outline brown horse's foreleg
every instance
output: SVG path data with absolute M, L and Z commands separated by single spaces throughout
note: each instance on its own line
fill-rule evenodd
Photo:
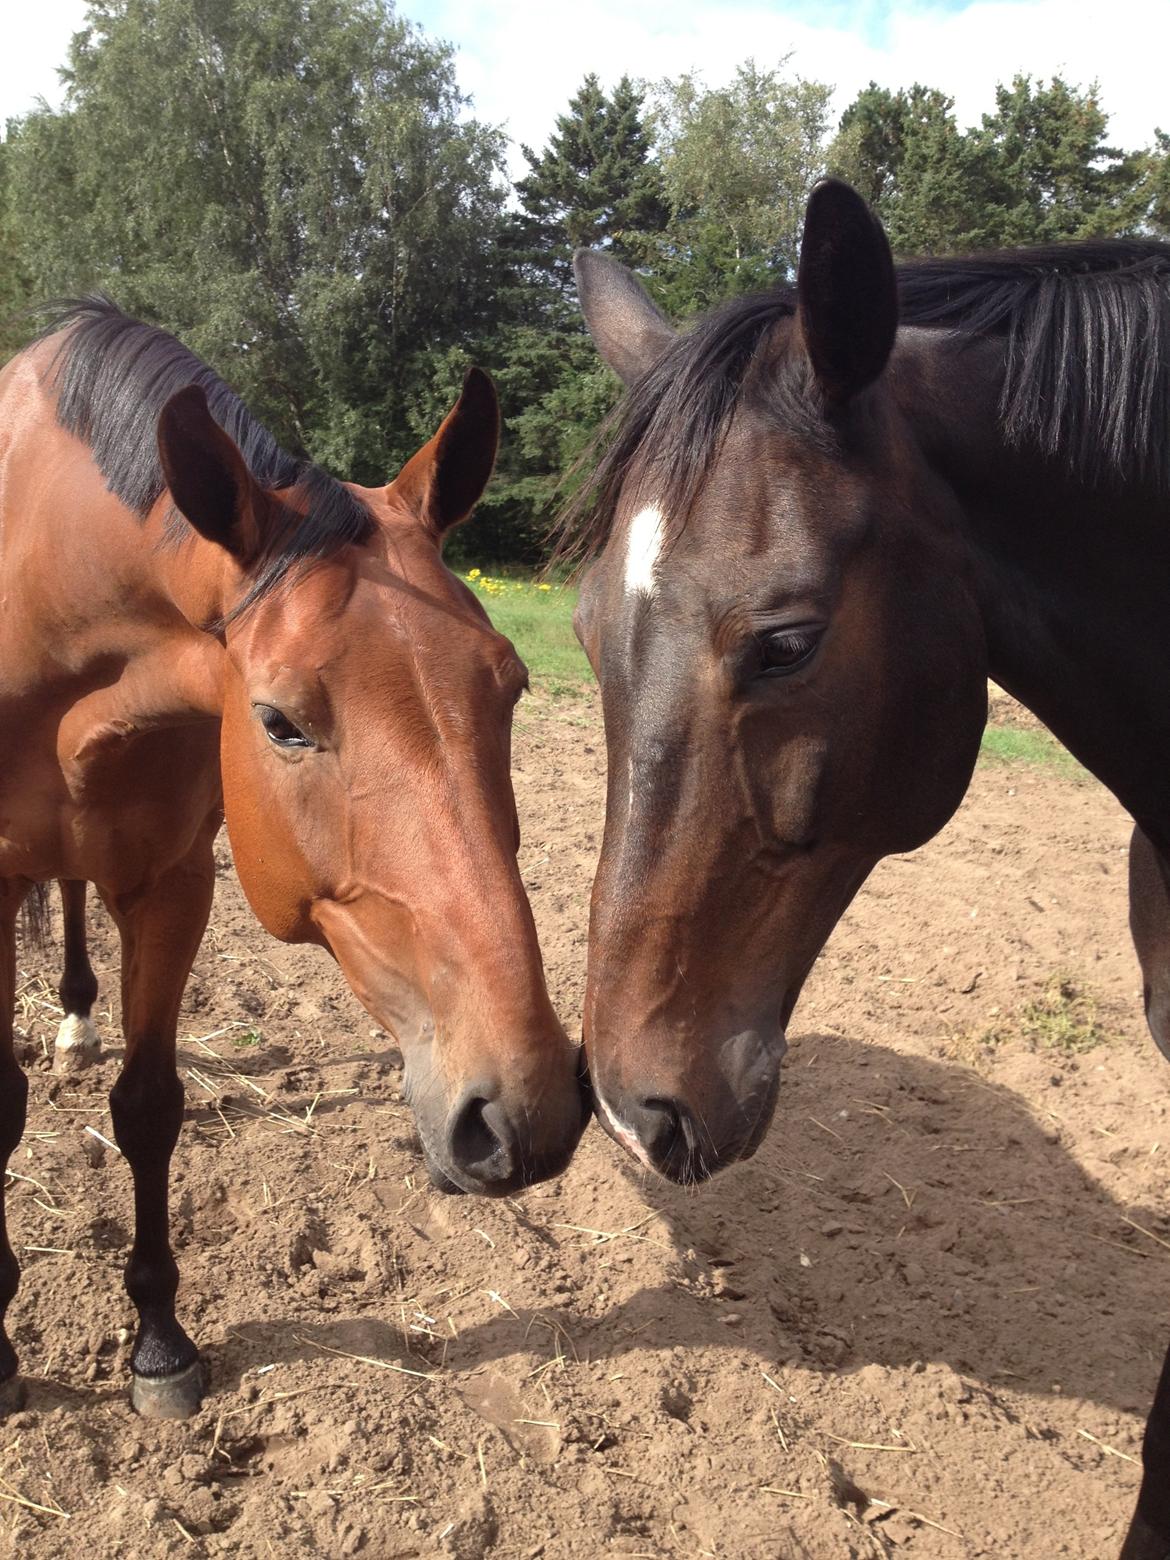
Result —
M 1130 850 L 1130 926 L 1143 977 L 1143 997 L 1148 1025 L 1159 1048 L 1170 1060 L 1170 864 L 1138 826 L 1134 828 Z
M 21 1388 L 16 1379 L 17 1357 L 4 1329 L 5 1313 L 18 1288 L 20 1269 L 7 1236 L 4 1205 L 4 1170 L 23 1133 L 26 1115 L 28 1086 L 25 1076 L 15 1057 L 13 1042 L 13 1031 L 16 977 L 15 945 L 16 919 L 24 889 L 7 880 L 0 880 L 0 1413 L 20 1404 Z
M 99 990 L 96 978 L 88 957 L 86 922 L 86 885 L 84 881 L 62 880 L 59 884 L 62 899 L 64 928 L 64 969 L 58 990 L 64 1016 L 57 1033 L 54 1054 L 54 1071 L 60 1073 L 78 1070 L 97 1060 L 100 1054 L 100 1041 L 90 1015 Z
M 176 1070 L 176 1033 L 182 992 L 208 920 L 214 887 L 213 827 L 209 825 L 188 857 L 143 893 L 106 899 L 121 932 L 123 1025 L 126 1042 L 125 1061 L 110 1096 L 115 1138 L 133 1173 L 136 1233 L 125 1271 L 126 1289 L 138 1312 L 139 1327 L 131 1358 L 133 1407 L 150 1418 L 184 1418 L 199 1409 L 206 1375 L 196 1347 L 176 1319 L 174 1305 L 180 1275 L 168 1241 L 168 1167 L 183 1118 L 183 1089 Z
M 1119 1560 L 1170 1560 L 1170 1350 L 1168 1350 L 1148 1421 L 1143 1444 L 1143 1478 L 1134 1517 Z

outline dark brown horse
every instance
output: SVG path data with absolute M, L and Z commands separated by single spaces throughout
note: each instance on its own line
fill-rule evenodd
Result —
M 84 944 L 84 884 L 94 883 L 121 932 L 124 1062 L 110 1099 L 115 1137 L 134 1174 L 136 1229 L 125 1280 L 141 1319 L 132 1358 L 135 1406 L 154 1415 L 182 1416 L 197 1407 L 204 1379 L 196 1348 L 174 1317 L 178 1273 L 168 1243 L 167 1177 L 184 1105 L 175 1059 L 180 998 L 208 919 L 214 880 L 212 844 L 225 812 L 240 880 L 260 920 L 279 939 L 319 943 L 335 956 L 357 997 L 403 1047 L 407 1089 L 427 1158 L 447 1188 L 502 1195 L 565 1167 L 583 1127 L 575 1054 L 548 1001 L 532 917 L 515 861 L 518 829 L 510 778 L 511 712 L 526 680 L 522 663 L 439 556 L 444 532 L 468 516 L 492 470 L 499 421 L 492 383 L 475 369 L 438 433 L 385 489 L 342 484 L 283 453 L 226 386 L 174 339 L 94 299 L 71 310 L 0 377 L 0 1166 L 23 1132 L 27 1086 L 12 1050 L 16 915 L 33 886 L 58 877 L 66 886 L 66 1009 L 81 1024 L 94 995 Z M 18 1267 L 0 1222 L 0 1318 L 17 1289 Z M 0 1383 L 12 1381 L 16 1356 L 0 1330 Z
M 599 352 L 630 387 L 578 538 L 598 558 L 582 584 L 578 628 L 602 687 L 610 765 L 606 824 L 592 907 L 584 1037 L 599 1119 L 640 1160 L 678 1181 L 695 1181 L 756 1149 L 775 1107 L 785 1028 L 808 971 L 842 912 L 880 856 L 917 847 L 947 822 L 967 788 L 985 719 L 987 673 L 1031 707 L 1134 816 L 1133 921 L 1154 1036 L 1170 1055 L 1170 251 L 1154 243 L 1098 243 L 894 267 L 883 232 L 854 191 L 830 180 L 811 196 L 796 290 L 735 300 L 678 336 L 627 271 L 598 253 L 578 256 L 580 301 Z M 1125 1556 L 1162 1560 L 1170 1553 L 1170 1359 L 1145 1440 L 1145 1482 Z

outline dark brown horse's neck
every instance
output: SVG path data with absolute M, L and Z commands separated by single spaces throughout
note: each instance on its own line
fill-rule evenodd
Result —
M 922 379 L 920 363 L 907 377 L 898 399 L 918 432 L 931 467 L 945 480 L 959 508 L 986 632 L 991 676 L 1035 713 L 1166 849 L 1170 846 L 1170 618 L 1164 597 L 1170 574 L 1170 497 L 1135 483 L 1088 484 L 1036 453 L 1008 448 L 999 433 L 996 409 L 1002 364 L 999 347 L 982 346 L 958 355 L 940 346 Z

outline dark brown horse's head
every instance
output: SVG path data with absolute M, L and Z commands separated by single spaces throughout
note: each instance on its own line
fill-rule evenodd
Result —
M 174 501 L 196 530 L 219 544 L 223 571 L 217 606 L 227 621 L 221 755 L 226 815 L 239 878 L 260 920 L 279 938 L 328 946 L 363 1005 L 399 1040 L 405 1058 L 406 1086 L 429 1162 L 449 1187 L 501 1195 L 565 1167 L 584 1125 L 576 1055 L 548 1000 L 533 920 L 517 867 L 518 825 L 510 775 L 511 712 L 526 683 L 525 668 L 471 593 L 441 562 L 441 538 L 471 511 L 491 473 L 499 416 L 491 381 L 473 370 L 455 407 L 433 438 L 386 489 L 335 489 L 367 512 L 364 536 L 291 569 L 273 590 L 254 589 L 285 528 L 311 523 L 312 494 L 260 488 L 197 388 L 178 393 L 162 412 L 159 435 L 163 469 Z
M 884 233 L 852 189 L 827 181 L 810 199 L 796 293 L 738 301 L 677 337 L 629 273 L 601 255 L 578 256 L 579 292 L 597 348 L 630 387 L 618 435 L 599 472 L 599 518 L 606 544 L 582 583 L 577 629 L 602 686 L 609 768 L 606 826 L 592 904 L 584 1039 L 598 1116 L 637 1158 L 678 1180 L 696 1179 L 754 1151 L 773 1114 L 786 1024 L 809 968 L 855 891 L 881 855 L 912 849 L 940 829 L 967 787 L 987 709 L 982 625 L 956 542 L 950 504 L 901 417 L 889 384 L 897 332 L 895 277 Z

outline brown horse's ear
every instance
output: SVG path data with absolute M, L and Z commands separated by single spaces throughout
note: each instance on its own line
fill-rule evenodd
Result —
M 816 378 L 830 403 L 844 403 L 879 376 L 893 347 L 898 321 L 897 290 L 892 256 L 883 228 L 857 191 L 838 179 L 826 179 L 815 185 L 808 203 L 798 273 L 798 319 L 804 344 Z
M 468 369 L 460 396 L 432 439 L 409 460 L 387 490 L 439 536 L 468 517 L 483 492 L 493 469 L 498 442 L 500 418 L 494 383 L 484 371 L 474 367 Z
M 194 383 L 173 394 L 163 407 L 156 427 L 162 473 L 177 507 L 198 533 L 226 550 L 247 566 L 261 551 L 261 525 L 265 501 L 264 491 L 251 475 L 236 444 L 212 417 L 203 389 Z
M 574 270 L 579 300 L 586 325 L 602 359 L 627 386 L 640 378 L 659 360 L 676 338 L 676 332 L 655 305 L 633 273 L 616 260 L 600 252 L 579 248 L 574 255 Z

